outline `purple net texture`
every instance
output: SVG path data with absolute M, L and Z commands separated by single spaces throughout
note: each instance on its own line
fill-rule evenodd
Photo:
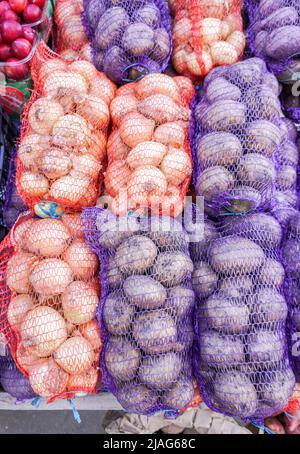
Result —
M 92 47 L 94 64 L 99 71 L 103 71 L 111 80 L 119 84 L 137 80 L 147 74 L 155 72 L 163 72 L 166 68 L 170 59 L 172 51 L 171 28 L 171 18 L 168 6 L 164 0 L 84 0 L 83 22 Z
M 198 310 L 195 326 L 194 373 L 202 396 L 206 404 L 213 410 L 246 420 L 261 420 L 272 415 L 286 407 L 292 395 L 295 381 L 288 354 L 289 350 L 286 321 L 288 314 L 288 304 L 283 291 L 285 273 L 281 258 L 280 248 L 282 239 L 282 229 L 279 223 L 272 215 L 263 213 L 253 213 L 246 216 L 228 216 L 218 223 L 205 221 L 203 241 L 189 245 L 194 266 L 192 281 L 197 300 Z
M 10 355 L 5 356 L 0 356 L 0 383 L 5 392 L 9 394 L 13 397 L 20 401 L 27 399 L 31 399 L 37 396 L 36 395 L 30 385 L 29 381 L 18 369 Z
M 188 237 L 180 222 L 171 218 L 153 216 L 148 218 L 126 217 L 117 217 L 109 211 L 97 207 L 84 210 L 85 233 L 87 241 L 100 258 L 101 264 L 100 278 L 102 291 L 98 317 L 103 344 L 101 363 L 103 386 L 113 392 L 125 410 L 136 413 L 148 415 L 165 410 L 179 410 L 184 407 L 193 399 L 194 391 L 192 380 L 192 349 L 194 334 L 193 324 L 194 312 L 194 294 L 191 284 L 193 265 L 189 255 Z
M 212 71 L 205 79 L 202 91 L 192 101 L 192 119 L 190 127 L 190 139 L 194 164 L 193 178 L 197 195 L 204 197 L 206 207 L 211 209 L 217 216 L 220 212 L 243 213 L 269 209 L 280 199 L 292 206 L 297 206 L 296 180 L 297 176 L 298 152 L 294 137 L 290 137 L 289 129 L 293 127 L 283 116 L 279 97 L 279 85 L 275 76 L 268 72 L 265 63 L 260 58 L 254 58 L 226 67 L 219 67 Z
M 274 74 L 279 74 L 286 70 L 289 66 L 293 66 L 300 56 L 300 5 L 299 0 L 246 0 L 246 6 L 250 21 L 248 32 L 248 38 L 252 51 L 254 55 L 263 59 L 267 62 L 269 68 Z

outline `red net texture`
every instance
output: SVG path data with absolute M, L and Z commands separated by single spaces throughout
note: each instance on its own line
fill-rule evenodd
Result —
M 173 64 L 178 73 L 186 75 L 197 79 L 205 77 L 213 67 L 224 65 L 230 65 L 237 62 L 242 56 L 245 48 L 245 36 L 243 32 L 243 23 L 241 14 L 242 4 L 242 0 L 178 0 L 173 30 Z
M 110 111 L 113 127 L 107 144 L 108 165 L 105 177 L 105 189 L 108 196 L 106 200 L 110 208 L 115 214 L 124 215 L 128 210 L 142 209 L 147 211 L 150 207 L 153 214 L 159 213 L 171 216 L 177 216 L 182 212 L 184 204 L 184 198 L 188 189 L 192 170 L 191 154 L 188 138 L 188 128 L 190 116 L 189 103 L 194 93 L 194 89 L 191 81 L 184 77 L 178 77 L 172 78 L 163 74 L 150 74 L 138 82 L 128 84 L 118 89 L 115 97 L 110 106 Z
M 4 336 L 19 369 L 28 377 L 30 385 L 36 394 L 51 401 L 58 397 L 68 398 L 80 393 L 94 393 L 98 389 L 100 380 L 99 363 L 102 345 L 96 316 L 100 295 L 100 290 L 98 276 L 99 264 L 97 256 L 91 252 L 84 239 L 84 233 L 80 213 L 66 214 L 60 219 L 36 219 L 28 212 L 20 216 L 7 238 L 1 245 L 0 256 L 1 283 L 0 292 L 0 334 Z
M 32 63 L 32 75 L 34 82 L 34 90 L 22 116 L 21 137 L 17 157 L 17 174 L 16 178 L 18 191 L 26 204 L 30 207 L 43 200 L 56 202 L 67 208 L 78 210 L 85 206 L 91 206 L 95 204 L 101 189 L 103 166 L 106 156 L 107 130 L 110 120 L 109 105 L 115 94 L 115 85 L 103 74 L 98 72 L 92 64 L 83 60 L 67 62 L 41 43 L 38 48 Z

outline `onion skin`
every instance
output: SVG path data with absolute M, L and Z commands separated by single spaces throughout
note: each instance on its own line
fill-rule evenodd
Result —
M 32 387 L 36 394 L 42 397 L 49 398 L 62 394 L 66 389 L 67 384 L 69 376 L 65 371 L 60 368 L 52 358 L 44 360 L 38 364 L 36 364 L 30 368 L 29 373 L 29 380 Z
M 94 354 L 93 349 L 90 343 L 84 338 L 80 336 L 76 336 L 68 339 L 62 344 L 60 346 L 53 355 L 55 360 L 59 365 L 63 369 L 67 372 L 71 374 L 80 374 L 85 372 L 90 369 L 93 363 L 94 359 Z
M 39 262 L 35 267 L 31 273 L 29 279 L 35 291 L 40 294 L 46 296 L 52 296 L 56 295 L 61 294 L 72 281 L 73 279 L 72 271 L 68 264 L 62 260 L 50 258 L 51 259 L 45 259 Z
M 26 233 L 26 242 L 25 244 L 28 251 L 36 255 L 39 255 L 43 257 L 57 257 L 61 255 L 71 241 L 71 236 L 68 230 L 60 220 L 52 219 L 40 219 L 31 226 L 29 228 Z
M 9 288 L 13 291 L 19 293 L 29 293 L 31 289 L 30 278 L 30 272 L 34 265 L 38 263 L 38 258 L 30 253 L 19 252 L 13 255 L 13 257 L 9 260 L 7 268 L 6 281 Z
M 33 131 L 37 133 L 42 135 L 46 134 L 50 134 L 53 126 L 58 118 L 64 115 L 64 111 L 62 106 L 57 102 L 48 98 L 38 98 L 32 105 L 29 111 L 28 116 L 29 124 Z

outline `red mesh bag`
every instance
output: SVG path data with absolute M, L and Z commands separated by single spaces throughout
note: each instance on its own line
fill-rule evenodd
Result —
M 99 267 L 98 258 L 85 243 L 83 226 L 79 213 L 63 215 L 61 219 L 44 218 L 35 218 L 28 212 L 20 216 L 7 238 L 1 245 L 0 256 L 1 279 L 0 284 L 0 332 L 6 339 L 18 368 L 28 377 L 31 386 L 36 394 L 51 401 L 57 397 L 69 398 L 79 393 L 95 393 L 99 385 L 99 362 L 102 345 L 96 316 L 100 295 L 99 281 L 97 276 Z
M 79 59 L 86 60 L 92 62 L 92 57 L 91 48 L 87 38 L 81 17 L 81 14 L 83 10 L 83 4 L 82 0 L 57 0 L 54 11 L 54 19 L 57 30 L 57 51 L 64 59 L 72 61 Z
M 178 73 L 186 75 L 198 79 L 205 76 L 212 68 L 222 65 L 229 65 L 237 62 L 243 54 L 245 46 L 245 36 L 243 32 L 243 25 L 241 13 L 242 4 L 242 0 L 178 0 L 176 14 L 173 29 L 173 64 Z
M 44 200 L 57 202 L 65 207 L 79 210 L 84 206 L 94 205 L 101 189 L 101 177 L 103 173 L 103 164 L 106 154 L 107 128 L 110 120 L 109 105 L 115 94 L 115 85 L 103 74 L 98 72 L 91 63 L 81 60 L 68 63 L 41 43 L 38 48 L 32 63 L 32 73 L 35 89 L 23 112 L 20 142 L 17 155 L 17 184 L 18 192 L 29 207 L 33 207 L 37 203 Z
M 192 168 L 191 155 L 188 139 L 188 129 L 190 114 L 189 103 L 194 92 L 192 82 L 184 77 L 178 77 L 172 78 L 163 74 L 150 74 L 138 82 L 128 84 L 118 89 L 115 97 L 110 106 L 111 117 L 113 124 L 112 132 L 108 140 L 107 152 L 108 156 L 108 165 L 105 177 L 105 190 L 108 195 L 107 202 L 111 210 L 116 214 L 122 215 L 131 210 L 139 209 L 144 210 L 150 208 L 153 214 L 158 213 L 167 215 L 176 216 L 182 212 L 185 196 L 189 185 Z

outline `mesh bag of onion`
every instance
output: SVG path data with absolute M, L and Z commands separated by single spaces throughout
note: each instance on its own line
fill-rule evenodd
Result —
M 86 32 L 90 40 L 93 51 L 94 64 L 99 71 L 103 71 L 113 81 L 119 84 L 130 81 L 134 81 L 150 73 L 163 72 L 167 67 L 172 51 L 171 28 L 171 19 L 168 7 L 163 0 L 83 0 L 84 9 L 83 16 Z
M 300 4 L 298 0 L 246 0 L 246 5 L 250 21 L 250 25 L 248 31 L 249 44 L 253 54 L 265 60 L 272 71 L 279 76 L 288 71 L 297 63 L 297 59 L 300 55 Z M 298 71 L 299 69 L 299 59 L 298 61 Z
M 80 59 L 92 62 L 92 50 L 87 38 L 81 17 L 81 15 L 83 8 L 82 0 L 57 0 L 55 5 L 54 14 L 54 19 L 57 30 L 57 51 L 64 59 L 71 60 L 76 60 Z
M 99 361 L 101 346 L 100 334 L 96 317 L 96 312 L 100 298 L 100 289 L 97 275 L 98 271 L 98 258 L 89 248 L 85 242 L 82 222 L 79 213 L 63 215 L 61 219 L 41 219 L 33 217 L 28 211 L 20 216 L 1 248 L 1 306 L 0 331 L 5 337 L 18 368 L 28 377 L 30 385 L 37 395 L 51 400 L 57 397 L 71 397 L 81 392 L 91 393 L 95 392 L 99 379 Z
M 194 297 L 194 293 L 191 287 L 191 276 L 193 265 L 189 255 L 188 237 L 180 222 L 169 217 L 116 217 L 111 211 L 98 208 L 86 208 L 83 214 L 86 238 L 92 248 L 99 256 L 101 263 L 101 301 L 98 311 L 98 318 L 103 344 L 101 359 L 102 384 L 114 393 L 123 407 L 128 411 L 148 415 L 158 411 L 171 409 L 176 411 L 186 406 L 194 397 L 194 390 L 191 364 L 192 360 Z
M 110 208 L 114 213 L 124 215 L 129 210 L 141 207 L 146 208 L 151 206 L 152 213 L 160 213 L 168 215 L 179 215 L 183 208 L 183 203 L 189 184 L 192 171 L 191 154 L 188 139 L 188 127 L 190 116 L 189 103 L 194 93 L 193 84 L 185 77 L 172 77 L 162 74 L 151 74 L 144 77 L 141 81 L 128 84 L 118 89 L 115 97 L 110 106 L 110 112 L 113 124 L 112 131 L 109 137 L 107 146 L 108 164 L 104 182 Z
M 105 75 L 98 72 L 90 62 L 79 60 L 68 63 L 41 43 L 37 50 L 32 63 L 32 73 L 35 89 L 24 110 L 20 143 L 18 149 L 16 182 L 19 194 L 30 208 L 42 200 L 53 201 L 77 210 L 84 206 L 94 205 L 101 189 L 101 178 L 103 174 L 103 163 L 106 153 L 107 129 L 110 117 L 109 105 L 114 96 L 115 86 Z
M 253 58 L 228 67 L 220 67 L 213 70 L 205 79 L 202 96 L 196 96 L 192 103 L 192 119 L 190 127 L 190 138 L 194 163 L 194 171 L 193 178 L 197 194 L 204 197 L 207 206 L 217 213 L 226 210 L 230 212 L 248 212 L 252 210 L 269 208 L 278 198 L 293 206 L 297 205 L 296 181 L 297 177 L 298 151 L 295 142 L 295 131 L 290 122 L 283 118 L 279 98 L 279 86 L 275 76 L 268 72 L 265 64 L 261 59 Z
M 230 216 L 217 223 L 205 221 L 203 240 L 191 244 L 191 255 L 194 265 L 192 280 L 198 306 L 195 327 L 194 372 L 204 401 L 213 410 L 246 420 L 260 420 L 279 412 L 287 406 L 293 393 L 295 378 L 290 364 L 287 331 L 288 304 L 283 291 L 285 275 L 281 254 L 282 229 L 279 223 L 271 214 L 261 213 L 255 213 L 245 216 Z
M 173 42 L 173 64 L 178 73 L 186 75 L 196 79 L 206 76 L 212 68 L 222 65 L 230 65 L 237 62 L 242 56 L 245 46 L 245 36 L 243 32 L 243 23 L 241 14 L 242 0 L 178 0 L 174 24 L 172 32 Z

